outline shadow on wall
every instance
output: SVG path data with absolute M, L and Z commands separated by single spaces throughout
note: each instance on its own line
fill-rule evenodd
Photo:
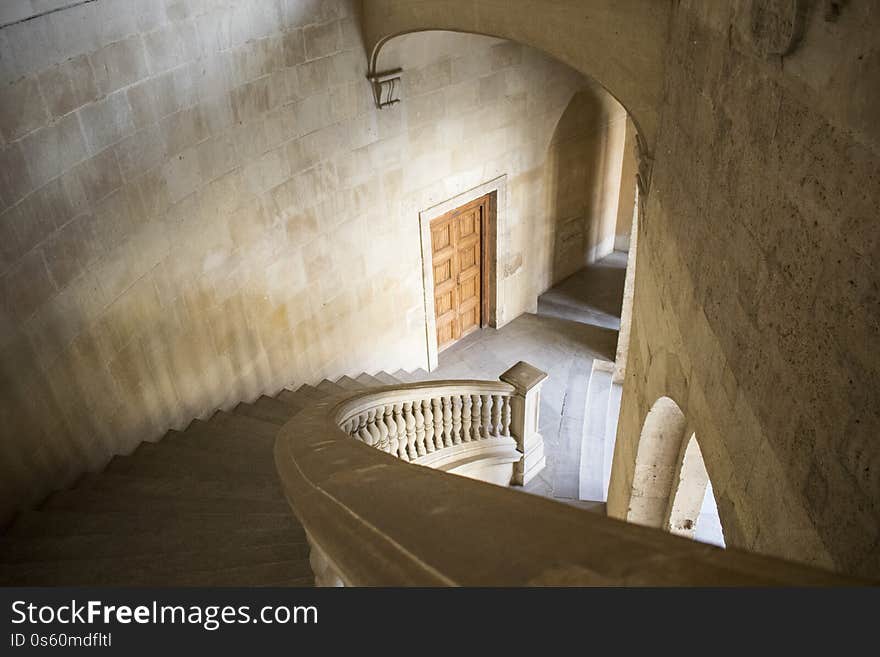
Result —
M 593 83 L 574 95 L 558 123 L 549 147 L 546 167 L 548 202 L 552 217 L 556 217 L 550 268 L 552 278 L 548 287 L 613 251 L 616 225 L 626 127 L 626 110 L 598 84 Z

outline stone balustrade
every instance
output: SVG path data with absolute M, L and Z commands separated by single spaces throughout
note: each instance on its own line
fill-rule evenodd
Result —
M 541 383 L 547 375 L 521 362 L 501 376 L 501 381 L 432 381 L 340 393 L 305 408 L 282 428 L 275 445 L 275 461 L 288 500 L 307 533 L 316 583 L 325 586 L 669 585 L 754 586 L 779 585 L 850 585 L 859 583 L 822 570 L 732 549 L 723 550 L 653 529 L 626 523 L 537 496 L 486 483 L 520 484 L 544 467 L 543 441 L 537 431 Z
M 422 457 L 440 450 L 464 443 L 494 438 L 509 438 L 511 419 L 511 392 L 484 384 L 467 387 L 466 391 L 460 392 L 461 385 L 413 391 L 420 395 L 411 400 L 386 402 L 387 395 L 378 394 L 382 401 L 356 413 L 342 422 L 341 428 L 354 438 L 383 451 L 393 454 L 404 460 L 416 462 Z
M 547 374 L 521 361 L 502 375 L 500 382 L 470 381 L 427 383 L 416 386 L 380 388 L 352 398 L 341 405 L 337 417 L 340 428 L 353 438 L 402 460 L 502 485 L 522 485 L 544 467 L 543 439 L 537 430 L 540 386 Z

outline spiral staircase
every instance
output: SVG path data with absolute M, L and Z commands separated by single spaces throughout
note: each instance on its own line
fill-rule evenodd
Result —
M 362 375 L 279 392 L 193 422 L 183 432 L 170 431 L 157 443 L 144 443 L 129 455 L 115 457 L 102 472 L 86 475 L 72 488 L 54 493 L 37 508 L 20 514 L 0 539 L 0 586 L 402 586 L 851 585 L 857 582 L 832 573 L 733 549 L 724 550 L 646 527 L 641 527 L 513 489 L 528 482 L 544 465 L 543 440 L 537 430 L 543 372 L 521 361 L 494 381 L 461 380 L 423 381 L 426 372 Z
M 312 586 L 313 579 L 304 529 L 290 511 L 275 469 L 272 447 L 280 427 L 303 408 L 328 395 L 402 383 L 420 375 L 400 371 L 396 377 L 383 372 L 304 386 L 236 406 L 232 412 L 217 412 L 207 421 L 195 420 L 183 431 L 169 431 L 160 442 L 141 444 L 131 455 L 115 457 L 103 472 L 83 476 L 72 489 L 54 493 L 35 510 L 22 513 L 0 539 L 0 584 L 7 586 L 125 585 L 150 586 Z

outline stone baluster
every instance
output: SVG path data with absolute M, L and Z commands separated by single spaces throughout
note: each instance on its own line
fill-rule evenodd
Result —
M 488 438 L 492 434 L 491 415 L 491 403 L 492 397 L 489 395 L 483 395 L 480 397 L 481 401 L 481 411 L 480 434 L 481 438 Z
M 495 436 L 499 436 L 503 435 L 502 430 L 502 405 L 504 402 L 504 398 L 499 395 L 492 395 L 491 422 L 491 433 Z
M 524 485 L 543 469 L 546 463 L 543 438 L 539 432 L 540 388 L 548 375 L 525 362 L 521 361 L 500 376 L 501 380 L 513 386 L 514 393 L 509 402 L 509 411 L 503 411 L 510 416 L 510 420 L 503 420 L 505 431 L 510 431 L 517 444 L 517 448 L 523 455 L 514 468 L 513 484 Z
M 418 457 L 418 453 L 416 445 L 417 438 L 416 429 L 416 422 L 413 410 L 413 402 L 404 402 L 403 407 L 403 417 L 405 424 L 406 444 L 407 454 L 410 460 L 412 460 Z
M 390 434 L 386 417 L 388 410 L 387 405 L 379 405 L 376 410 L 376 425 L 379 431 L 380 437 L 377 447 L 383 451 L 388 452 L 390 451 Z
M 431 400 L 432 412 L 434 423 L 434 441 L 435 449 L 442 449 L 444 445 L 443 441 L 444 421 L 444 415 L 443 406 L 441 398 L 438 397 Z
M 462 442 L 467 442 L 471 441 L 472 418 L 471 414 L 472 408 L 472 399 L 470 395 L 462 395 L 462 425 L 461 434 Z
M 462 400 L 460 395 L 454 395 L 452 398 L 452 434 L 453 444 L 459 444 L 463 441 L 461 439 L 462 419 Z
M 412 410 L 415 421 L 415 445 L 418 456 L 424 456 L 427 452 L 425 444 L 426 432 L 426 421 L 422 409 L 423 402 L 420 399 L 412 403 Z
M 471 395 L 472 407 L 471 439 L 475 441 L 483 438 L 482 431 L 483 416 L 482 411 L 482 407 L 483 403 L 482 398 L 478 395 Z
M 374 446 L 375 442 L 373 434 L 370 432 L 369 428 L 374 425 L 376 412 L 375 409 L 371 409 L 360 416 L 359 428 L 357 430 L 357 435 L 360 439 L 362 441 L 369 446 Z
M 453 423 L 452 398 L 448 396 L 442 398 L 443 412 L 443 446 L 450 447 L 454 444 L 453 435 Z
M 512 417 L 511 402 L 511 397 L 501 397 L 502 409 L 502 415 L 500 429 L 500 436 L 509 437 Z
M 407 438 L 407 432 L 406 421 L 403 412 L 403 406 L 400 402 L 393 405 L 393 421 L 396 422 L 396 435 L 397 441 L 395 453 L 403 460 L 409 460 Z
M 372 415 L 372 421 L 368 423 L 367 428 L 371 436 L 372 440 L 370 444 L 379 449 L 383 449 L 379 415 L 380 412 L 375 409 L 371 411 Z
M 398 447 L 399 443 L 398 434 L 398 426 L 394 415 L 395 407 L 391 403 L 385 406 L 384 420 L 388 433 L 388 452 L 394 455 L 398 455 Z
M 424 436 L 423 440 L 426 453 L 431 453 L 435 450 L 434 439 L 434 433 L 435 429 L 433 407 L 435 400 L 425 399 L 421 401 L 424 427 Z

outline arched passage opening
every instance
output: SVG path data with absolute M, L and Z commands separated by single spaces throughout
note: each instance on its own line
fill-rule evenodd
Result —
M 630 499 L 626 520 L 651 527 L 662 528 L 667 517 L 667 512 L 683 438 L 686 428 L 686 418 L 677 403 L 669 397 L 661 397 L 654 403 L 646 417 L 639 439 Z
M 674 480 L 669 502 L 668 517 L 665 528 L 669 532 L 704 542 L 724 547 L 725 541 L 712 486 L 695 432 L 694 432 L 682 447 L 678 475 Z

